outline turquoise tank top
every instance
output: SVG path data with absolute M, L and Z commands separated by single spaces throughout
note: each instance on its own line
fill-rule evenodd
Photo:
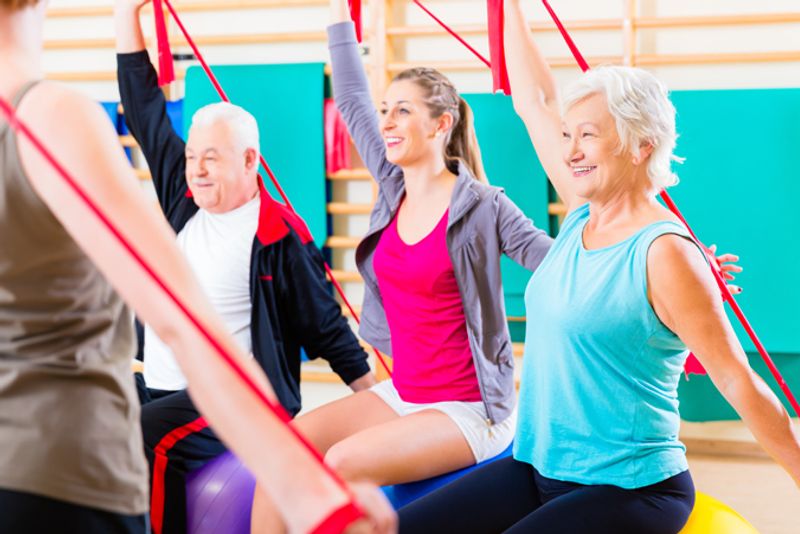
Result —
M 547 257 L 529 281 L 525 295 L 527 314 L 526 339 L 514 457 L 535 467 L 545 477 L 584 484 L 607 484 L 629 489 L 655 484 L 688 469 L 684 447 L 679 440 L 678 383 L 688 351 L 680 339 L 660 322 L 647 299 L 646 258 L 653 240 L 667 233 L 690 237 L 684 226 L 666 220 L 647 225 L 629 238 L 608 247 L 586 251 L 582 241 L 583 230 L 590 216 L 588 203 L 568 215 Z

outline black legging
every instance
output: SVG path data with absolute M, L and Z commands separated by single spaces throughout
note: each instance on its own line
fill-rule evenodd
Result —
M 147 518 L 146 514 L 131 516 L 87 507 L 34 494 L 5 490 L 0 490 L 0 533 L 27 534 L 57 533 L 62 534 L 145 534 L 147 529 Z
M 654 485 L 632 490 L 606 485 L 583 485 L 544 478 L 530 465 L 508 457 L 489 464 L 410 504 L 399 511 L 401 533 L 415 534 L 453 532 L 464 534 L 520 533 L 655 534 L 676 534 L 684 526 L 694 505 L 694 487 L 690 474 L 686 471 Z

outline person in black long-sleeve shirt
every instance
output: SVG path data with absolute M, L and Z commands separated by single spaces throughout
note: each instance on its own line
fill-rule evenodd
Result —
M 367 358 L 328 288 L 321 255 L 300 219 L 268 195 L 258 175 L 258 131 L 254 118 L 242 109 L 225 103 L 205 107 L 195 115 L 187 144 L 175 133 L 167 116 L 165 99 L 141 38 L 138 16 L 117 10 L 119 88 L 127 124 L 148 162 L 161 209 L 178 237 L 178 242 L 211 300 L 238 341 L 250 351 L 269 377 L 280 403 L 294 416 L 301 408 L 299 385 L 302 347 L 310 358 L 322 357 L 329 361 L 334 371 L 355 391 L 374 385 Z M 163 533 L 186 531 L 184 476 L 226 450 L 210 429 L 194 421 L 200 417 L 186 391 L 184 379 L 165 344 L 145 326 L 144 344 L 145 388 L 139 388 L 143 398 L 142 421 L 146 453 L 152 469 L 156 455 L 165 454 L 168 460 L 163 482 L 158 474 L 152 480 L 154 495 L 164 495 Z M 167 447 L 190 423 L 201 429 Z

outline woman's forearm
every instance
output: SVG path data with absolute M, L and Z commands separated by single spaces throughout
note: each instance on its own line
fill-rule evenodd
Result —
M 737 412 L 766 452 L 787 471 L 800 487 L 800 436 L 793 426 L 791 418 L 776 396 L 756 373 L 748 368 L 734 377 L 721 380 L 718 386 L 720 391 Z
M 351 19 L 348 0 L 330 0 L 331 20 L 331 24 L 347 21 Z
M 521 8 L 519 0 L 505 0 L 504 7 L 505 14 L 504 37 L 504 44 L 506 61 L 512 93 L 512 99 L 516 109 L 524 109 L 529 106 L 542 103 L 549 107 L 558 105 L 558 95 L 555 81 L 549 66 L 534 40 L 527 22 Z

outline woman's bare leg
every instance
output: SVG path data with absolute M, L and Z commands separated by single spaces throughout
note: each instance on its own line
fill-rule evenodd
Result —
M 449 416 L 437 410 L 425 410 L 418 413 L 394 419 L 353 434 L 330 447 L 324 460 L 348 481 L 369 481 L 379 485 L 387 485 L 421 480 L 473 465 L 476 461 L 470 446 L 459 428 Z
M 292 424 L 324 455 L 332 445 L 352 435 L 369 428 L 400 418 L 395 411 L 374 393 L 365 390 L 322 406 L 294 420 Z M 257 485 L 254 496 L 251 520 L 251 534 L 274 534 L 284 532 L 283 521 L 266 493 Z

